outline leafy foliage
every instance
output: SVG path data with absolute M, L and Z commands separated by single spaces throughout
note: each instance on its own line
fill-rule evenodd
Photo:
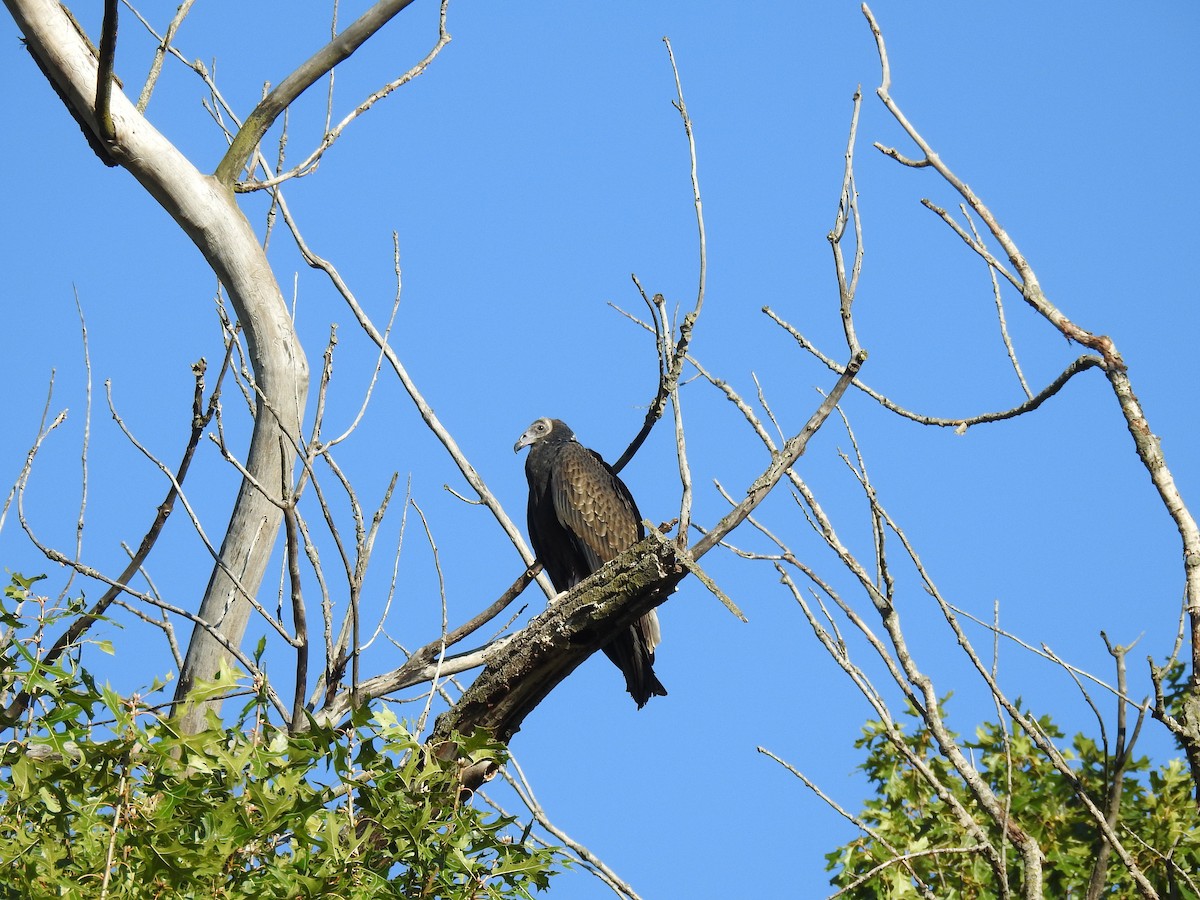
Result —
M 22 688 L 36 698 L 30 713 L 12 728 L 0 762 L 0 891 L 25 896 L 76 896 L 204 898 L 330 896 L 344 898 L 527 898 L 547 887 L 556 853 L 513 838 L 514 819 L 475 809 L 459 778 L 463 764 L 504 761 L 504 748 L 482 735 L 458 737 L 430 752 L 387 708 L 360 713 L 344 728 L 325 728 L 310 720 L 308 731 L 292 735 L 269 724 L 261 698 L 253 697 L 231 728 L 211 717 L 207 731 L 181 736 L 171 718 L 155 714 L 138 696 L 124 697 L 96 683 L 69 653 L 50 666 L 43 664 L 40 637 L 53 621 L 79 614 L 76 606 L 58 608 L 31 593 L 32 582 L 15 576 L 0 609 L 0 693 L 6 699 Z M 240 687 L 236 674 L 226 671 L 205 690 L 227 694 Z
M 942 898 L 985 898 L 998 896 L 995 874 L 950 810 L 896 748 L 883 722 L 869 722 L 856 745 L 868 752 L 862 767 L 875 789 L 859 817 L 873 830 L 826 855 L 831 883 L 858 900 L 931 896 Z M 1118 766 L 1100 744 L 1083 734 L 1076 734 L 1066 755 L 1072 762 L 1071 778 L 1056 770 L 1024 732 L 1007 733 L 995 723 L 979 726 L 975 741 L 963 744 L 974 753 L 974 764 L 996 795 L 1009 804 L 1011 820 L 1036 838 L 1046 858 L 1043 870 L 1045 896 L 1084 898 L 1101 850 L 1099 829 L 1070 782 L 1077 781 L 1101 810 Z M 1154 769 L 1145 756 L 1128 759 L 1122 773 L 1116 831 L 1138 866 L 1163 897 L 1198 899 L 1196 872 L 1200 872 L 1200 831 L 1187 764 L 1178 758 Z M 1005 844 L 996 825 L 983 815 L 924 727 L 899 733 L 898 739 L 927 764 L 972 814 L 997 847 Z M 1138 896 L 1129 872 L 1114 855 L 1103 864 L 1103 897 Z M 1007 874 L 1013 893 L 1022 882 L 1021 857 L 1008 843 Z M 1064 736 L 1047 716 L 1037 720 L 1045 734 L 1059 743 Z

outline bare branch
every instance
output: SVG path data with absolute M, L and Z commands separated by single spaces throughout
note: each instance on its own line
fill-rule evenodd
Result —
M 80 300 L 78 290 L 74 290 L 74 297 L 77 314 L 79 318 L 82 350 L 85 378 L 85 406 L 82 426 L 83 432 L 81 439 L 81 461 L 80 503 L 76 527 L 75 560 L 82 559 L 82 546 L 89 485 L 89 468 L 88 457 L 90 442 L 90 431 L 92 412 L 92 370 L 86 321 Z M 73 579 L 73 572 L 62 588 L 61 596 L 66 596 L 69 592 Z
M 699 559 L 739 524 L 758 504 L 805 451 L 808 442 L 826 420 L 857 374 L 867 357 L 866 351 L 860 349 L 851 359 L 829 395 L 812 416 L 801 431 L 787 441 L 781 451 L 773 453 L 771 466 L 748 489 L 746 497 L 717 524 L 691 549 L 693 559 Z
M 1183 552 L 1183 568 L 1190 625 L 1190 673 L 1185 704 L 1189 710 L 1186 722 L 1162 720 L 1184 747 L 1200 804 L 1200 527 L 1185 503 L 1163 453 L 1161 443 L 1150 426 L 1130 382 L 1126 364 L 1111 338 L 1093 333 L 1075 324 L 1047 298 L 1033 268 L 986 204 L 940 158 L 910 122 L 890 95 L 891 76 L 882 32 L 865 2 L 862 8 L 874 36 L 881 63 L 882 79 L 876 93 L 892 116 L 921 151 L 931 167 L 962 197 L 968 207 L 981 219 L 1014 268 L 1024 300 L 1067 338 L 1088 347 L 1099 355 L 1138 456 L 1180 534 Z M 1146 883 L 1143 877 L 1138 883 L 1141 890 Z
M 287 171 L 277 171 L 274 176 L 261 180 L 239 181 L 235 186 L 236 191 L 245 192 L 274 187 L 292 178 L 302 177 L 315 172 L 325 152 L 336 142 L 343 132 L 353 121 L 366 112 L 376 103 L 423 73 L 450 41 L 451 37 L 446 28 L 446 16 L 449 0 L 441 0 L 438 40 L 426 56 L 402 75 L 375 91 L 360 103 L 334 127 L 330 128 L 331 119 L 334 69 L 328 69 L 329 85 L 325 132 L 320 144 L 300 163 Z
M 417 720 L 415 731 L 423 731 L 436 693 L 441 667 L 445 659 L 447 646 L 448 616 L 444 574 L 441 567 L 439 551 L 427 518 L 421 508 L 413 498 L 408 501 L 417 513 L 430 546 L 438 582 L 441 617 L 440 637 L 437 641 L 436 666 L 431 682 L 431 688 L 427 695 L 425 706 Z
M 147 107 L 158 80 L 166 53 L 169 49 L 173 50 L 172 42 L 176 33 L 196 0 L 183 0 L 156 47 L 150 70 L 145 81 L 137 103 L 138 111 L 144 113 Z M 132 7 L 127 1 L 126 6 Z M 143 23 L 148 25 L 143 18 Z
M 110 105 L 118 24 L 118 0 L 104 0 L 104 11 L 101 32 L 101 39 L 96 81 L 95 109 L 100 139 L 107 143 L 113 143 L 116 138 L 116 130 L 113 122 Z
M 948 427 L 963 431 L 972 426 L 1007 420 L 1038 409 L 1044 402 L 1057 394 L 1075 375 L 1094 367 L 1105 368 L 1105 363 L 1101 357 L 1089 354 L 1081 356 L 1067 366 L 1061 374 L 1030 400 L 1006 410 L 978 414 L 974 416 L 954 418 L 935 417 L 913 412 L 897 404 L 882 394 L 855 378 L 853 385 L 885 408 L 903 417 L 921 424 L 942 427 Z M 842 366 L 819 350 L 807 338 L 768 307 L 764 307 L 762 311 L 785 330 L 796 340 L 800 347 L 814 356 L 833 372 L 841 374 L 845 371 Z
M 306 612 L 300 578 L 296 515 L 294 507 L 290 506 L 284 510 L 284 521 L 286 541 L 286 560 L 295 633 L 296 664 L 292 714 L 292 729 L 304 727 L 304 703 L 308 674 L 309 647 Z
M 174 475 L 168 474 L 171 484 L 165 500 L 158 506 L 154 520 L 122 573 L 110 582 L 110 587 L 88 611 L 73 619 L 70 625 L 49 649 L 43 659 L 47 665 L 53 664 L 63 652 L 78 642 L 82 635 L 98 621 L 112 602 L 123 592 L 136 596 L 127 586 L 144 563 L 156 543 L 180 493 L 183 481 L 186 477 L 201 435 L 211 417 L 220 382 L 220 375 L 210 403 L 208 413 L 204 412 L 203 400 L 206 362 L 202 359 L 193 366 L 195 385 L 191 431 L 180 463 Z M 0 715 L 0 721 L 12 722 L 24 712 L 31 698 L 23 691 Z M 23 496 L 34 458 L 44 436 L 50 432 L 45 429 L 29 453 L 20 481 L 19 497 Z M 60 555 L 39 543 L 26 523 L 21 513 L 22 524 L 40 550 L 50 558 Z M 81 571 L 78 547 L 71 571 Z
M 541 826 L 550 834 L 577 855 L 580 860 L 620 896 L 633 900 L 641 900 L 640 896 L 608 866 L 585 846 L 572 838 L 551 821 L 534 795 L 532 788 L 522 769 L 515 759 L 510 757 L 508 764 L 500 773 L 512 787 L 522 802 Z M 509 772 L 510 768 L 516 771 L 516 778 Z
M 852 97 L 853 105 L 852 116 L 847 143 L 843 181 L 835 223 L 827 237 L 833 252 L 839 290 L 840 310 L 847 346 L 853 356 L 861 348 L 853 325 L 852 308 L 864 254 L 862 238 L 861 220 L 858 213 L 857 194 L 854 183 L 853 160 L 862 95 L 859 87 Z M 841 244 L 849 220 L 854 222 L 855 250 L 851 276 L 847 278 Z
M 347 59 L 367 40 L 392 18 L 411 4 L 414 0 L 379 0 L 341 33 L 291 73 L 259 103 L 236 134 L 227 152 L 215 171 L 216 180 L 227 185 L 232 185 L 240 172 L 248 163 L 263 137 L 274 122 L 303 92 L 337 65 Z
M 649 406 L 641 429 L 612 467 L 618 474 L 643 444 L 654 425 L 664 413 L 668 399 L 673 403 L 677 451 L 682 489 L 679 539 L 685 546 L 689 529 L 692 487 L 678 393 L 679 382 L 694 328 L 702 309 L 705 297 L 707 265 L 707 248 L 702 198 L 699 185 L 697 155 L 692 123 L 684 98 L 680 76 L 669 39 L 664 37 L 676 89 L 676 99 L 671 103 L 680 114 L 689 148 L 690 175 L 697 228 L 698 252 L 698 282 L 696 303 L 680 324 L 678 340 L 673 343 L 668 338 L 672 331 L 666 312 L 666 305 L 661 293 L 649 300 L 635 274 L 633 280 L 642 298 L 651 309 L 659 360 L 659 382 L 657 394 Z
M 829 900 L 847 893 L 876 875 L 885 868 L 895 865 L 903 866 L 907 876 L 917 882 L 917 888 L 924 896 L 932 898 L 936 896 L 930 887 L 922 881 L 914 868 L 908 864 L 910 860 L 929 853 L 944 852 L 981 852 L 979 847 L 959 848 L 949 851 L 924 851 L 913 854 L 906 854 L 891 844 L 884 835 L 872 828 L 860 818 L 850 813 L 823 791 L 800 771 L 769 750 L 759 745 L 756 751 L 770 758 L 786 769 L 835 811 L 878 842 L 894 856 L 857 879 L 851 884 L 830 896 Z
M 674 104 L 681 117 L 688 142 L 691 180 L 698 233 L 698 280 L 697 297 L 693 310 L 686 315 L 680 330 L 680 346 L 673 352 L 680 357 L 686 353 L 685 328 L 688 342 L 692 330 L 701 312 L 705 298 L 707 255 L 703 208 L 697 173 L 697 157 L 692 122 L 684 99 L 680 77 L 669 38 L 664 37 L 663 41 L 666 47 L 674 76 L 677 98 Z M 676 373 L 670 391 L 675 430 L 676 447 L 681 486 L 679 525 L 677 537 L 680 547 L 686 547 L 690 529 L 692 498 L 692 483 L 686 448 L 686 442 L 678 386 L 678 375 L 682 367 L 672 359 L 672 371 Z

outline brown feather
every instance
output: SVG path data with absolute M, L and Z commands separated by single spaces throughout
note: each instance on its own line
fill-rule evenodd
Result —
M 617 489 L 617 479 L 599 457 L 575 442 L 562 446 L 552 480 L 552 493 L 555 511 L 561 524 L 570 531 L 580 543 L 591 570 L 595 571 L 645 536 L 638 515 L 631 501 Z

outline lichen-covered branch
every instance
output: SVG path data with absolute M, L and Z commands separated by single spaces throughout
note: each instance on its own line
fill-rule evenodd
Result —
M 676 559 L 677 551 L 672 542 L 653 534 L 619 556 L 548 607 L 515 638 L 505 643 L 455 705 L 437 719 L 429 744 L 445 739 L 451 732 L 470 733 L 481 727 L 507 743 L 519 730 L 526 716 L 568 675 L 615 634 L 663 602 L 687 572 Z

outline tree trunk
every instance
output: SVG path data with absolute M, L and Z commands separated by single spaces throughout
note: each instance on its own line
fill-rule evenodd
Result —
M 114 83 L 110 110 L 116 138 L 104 142 L 97 124 L 96 105 L 98 59 L 55 0 L 4 0 L 27 41 L 27 47 L 81 126 L 91 132 L 112 160 L 132 174 L 194 242 L 225 287 L 245 335 L 258 391 L 257 412 L 246 468 L 251 477 L 242 483 L 213 573 L 197 613 L 232 646 L 240 644 L 251 609 L 247 596 L 258 591 L 281 521 L 280 499 L 285 485 L 291 485 L 295 443 L 303 416 L 308 384 L 308 366 L 283 297 L 258 238 L 235 201 L 232 186 L 202 173 L 142 116 Z M 207 629 L 196 627 L 189 644 L 175 699 L 180 701 L 196 681 L 214 677 L 226 652 Z M 202 727 L 204 708 L 196 709 L 184 725 L 189 731 Z

